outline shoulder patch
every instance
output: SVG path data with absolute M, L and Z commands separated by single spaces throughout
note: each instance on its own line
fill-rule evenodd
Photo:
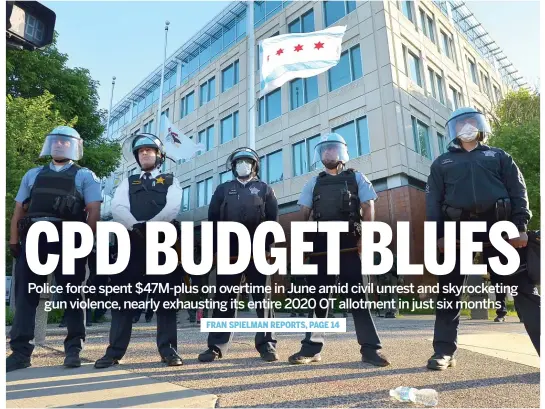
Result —
M 87 173 L 88 173 L 92 176 L 93 180 L 97 183 L 101 183 L 101 181 L 96 175 L 93 171 L 88 168 L 83 167 L 78 170 Z
M 441 165 L 444 165 L 449 163 L 453 163 L 454 161 L 451 159 L 444 159 L 441 161 Z
M 491 150 L 485 150 L 487 151 L 483 151 L 484 156 L 489 157 L 495 157 L 495 156 L 498 152 Z

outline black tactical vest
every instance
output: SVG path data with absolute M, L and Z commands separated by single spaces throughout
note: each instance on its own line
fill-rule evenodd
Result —
M 313 192 L 313 201 L 312 208 L 314 221 L 349 221 L 349 233 L 341 234 L 341 248 L 350 248 L 356 246 L 359 235 L 356 229 L 356 223 L 361 222 L 360 209 L 360 202 L 358 192 L 358 187 L 355 173 L 351 168 L 335 176 L 322 172 L 318 175 Z M 308 236 L 315 244 L 314 251 L 326 251 L 326 233 L 315 233 Z
M 261 222 L 265 220 L 265 201 L 268 185 L 260 180 L 254 180 L 249 182 L 244 186 L 236 179 L 226 183 L 224 187 L 224 197 L 220 211 L 220 217 L 221 221 L 227 221 L 238 222 L 246 226 L 247 229 L 251 231 L 256 229 Z
M 63 171 L 59 172 L 52 170 L 49 165 L 44 166 L 37 176 L 30 193 L 30 198 L 29 207 L 26 216 L 30 218 L 43 217 L 53 217 L 60 218 L 64 220 L 73 220 L 82 219 L 85 205 L 83 196 L 76 190 L 75 177 L 81 167 L 73 163 L 69 168 Z M 79 209 L 78 214 L 71 217 L 64 214 L 60 214 L 56 209 L 62 199 L 66 200 L 67 197 L 73 198 L 73 209 Z
M 129 188 L 130 210 L 135 219 L 139 221 L 147 221 L 151 219 L 159 213 L 164 208 L 166 204 L 168 188 L 173 184 L 173 174 L 162 174 L 148 180 L 138 174 L 130 176 L 128 180 Z
M 315 221 L 344 221 L 355 222 L 361 220 L 360 213 L 360 204 L 356 176 L 353 170 L 349 169 L 338 175 L 330 175 L 325 172 L 321 172 L 317 177 L 315 186 L 313 192 L 313 203 L 312 208 Z

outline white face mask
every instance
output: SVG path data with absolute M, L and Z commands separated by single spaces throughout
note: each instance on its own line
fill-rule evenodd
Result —
M 475 127 L 472 125 L 468 123 L 466 123 L 458 134 L 457 137 L 464 142 L 471 142 L 473 141 L 477 138 L 479 130 Z
M 239 177 L 246 177 L 250 175 L 252 171 L 252 164 L 244 161 L 240 161 L 236 163 L 236 172 Z

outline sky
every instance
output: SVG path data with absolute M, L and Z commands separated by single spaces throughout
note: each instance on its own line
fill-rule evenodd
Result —
M 128 1 L 77 2 L 73 1 L 43 1 L 45 5 L 56 12 L 56 29 L 59 33 L 58 47 L 61 52 L 68 54 L 70 67 L 81 67 L 89 69 L 91 76 L 99 82 L 100 108 L 109 109 L 112 76 L 116 76 L 113 104 L 119 101 L 157 67 L 162 63 L 165 19 L 170 21 L 168 39 L 167 56 L 169 56 L 219 13 L 229 3 L 217 1 L 170 1 L 166 2 Z M 531 86 L 537 84 L 540 75 L 539 52 L 539 1 L 467 1 L 467 6 L 520 72 Z

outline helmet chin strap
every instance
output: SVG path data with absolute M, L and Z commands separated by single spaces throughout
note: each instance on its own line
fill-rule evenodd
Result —
M 65 163 L 69 161 L 71 159 L 67 158 L 62 158 L 64 159 L 53 159 L 54 162 L 63 163 Z

